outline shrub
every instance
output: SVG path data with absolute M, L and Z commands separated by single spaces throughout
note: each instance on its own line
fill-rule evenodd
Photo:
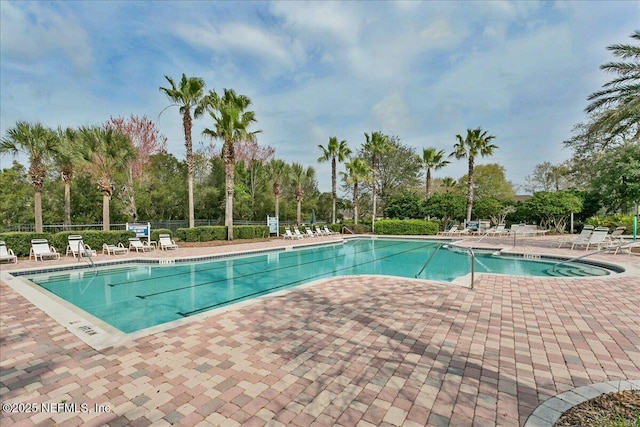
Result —
M 618 214 L 611 216 L 593 216 L 589 218 L 585 221 L 585 224 L 594 226 L 595 227 L 608 227 L 611 231 L 617 227 L 622 226 L 626 227 L 625 234 L 631 234 L 633 231 L 633 215 L 624 215 Z
M 176 239 L 188 242 L 204 242 L 216 240 L 225 240 L 227 237 L 227 231 L 225 226 L 199 226 L 201 227 L 185 228 L 178 228 L 175 233 Z
M 439 224 L 437 221 L 413 220 L 393 220 L 388 219 L 384 220 L 376 221 L 375 230 L 375 234 L 400 235 L 436 235 L 439 229 Z
M 264 226 L 234 226 L 234 234 L 235 238 L 240 239 L 249 239 L 267 237 L 269 236 L 269 229 L 266 225 Z

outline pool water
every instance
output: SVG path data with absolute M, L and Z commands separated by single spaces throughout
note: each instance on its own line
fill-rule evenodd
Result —
M 353 239 L 340 244 L 317 246 L 310 248 L 269 252 L 257 255 L 225 258 L 213 261 L 164 265 L 135 264 L 104 269 L 26 276 L 30 280 L 58 296 L 126 333 L 132 332 L 186 317 L 233 303 L 320 279 L 345 275 L 385 275 L 415 278 L 434 251 L 440 248 L 418 278 L 449 281 L 470 272 L 470 259 L 468 254 L 443 248 L 439 242 L 420 240 L 378 239 Z M 551 276 L 555 275 L 590 276 L 610 274 L 606 269 L 584 264 L 564 265 L 554 270 L 553 263 L 478 254 L 476 258 L 476 271 L 523 276 Z

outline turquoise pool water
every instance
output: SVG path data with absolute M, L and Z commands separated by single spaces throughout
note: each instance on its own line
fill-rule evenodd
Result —
M 58 296 L 126 333 L 132 332 L 193 315 L 233 303 L 316 280 L 335 276 L 372 274 L 415 278 L 429 257 L 442 243 L 432 241 L 389 239 L 353 239 L 344 243 L 300 249 L 270 252 L 252 256 L 232 257 L 213 261 L 167 265 L 135 264 L 96 270 L 86 270 L 25 276 L 30 280 Z M 553 270 L 553 263 L 492 256 L 488 254 L 478 254 L 476 258 L 476 271 L 523 276 L 593 276 L 610 274 L 606 269 L 584 264 L 574 264 Z M 418 278 L 450 281 L 470 272 L 470 258 L 467 254 L 441 248 Z

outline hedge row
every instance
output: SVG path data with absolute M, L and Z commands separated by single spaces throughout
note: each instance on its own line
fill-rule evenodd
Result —
M 216 240 L 227 240 L 227 230 L 226 226 L 200 226 L 202 227 L 184 228 L 180 228 L 176 230 L 176 239 L 189 242 L 204 242 Z M 233 226 L 234 238 L 239 239 L 248 239 L 268 237 L 269 235 L 269 229 L 267 225 L 262 226 Z
M 439 224 L 437 221 L 413 220 L 392 220 L 380 220 L 375 223 L 375 234 L 388 235 L 436 235 L 439 229 Z

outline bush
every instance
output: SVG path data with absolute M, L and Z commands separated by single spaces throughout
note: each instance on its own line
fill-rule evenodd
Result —
M 238 239 L 250 239 L 268 237 L 269 235 L 269 230 L 268 226 L 264 226 L 234 226 L 234 237 Z
M 225 226 L 199 226 L 201 227 L 185 228 L 178 228 L 175 233 L 176 239 L 188 242 L 204 242 L 218 240 L 225 240 L 227 237 L 227 231 Z
M 394 220 L 389 219 L 385 220 L 376 221 L 375 230 L 375 234 L 398 235 L 436 235 L 439 229 L 439 224 L 437 221 L 413 220 Z
M 608 227 L 612 232 L 617 226 L 622 226 L 626 227 L 625 234 L 633 234 L 633 215 L 625 215 L 617 214 L 617 215 L 601 217 L 602 216 L 593 216 L 589 218 L 585 221 L 585 224 L 594 226 L 595 227 Z

